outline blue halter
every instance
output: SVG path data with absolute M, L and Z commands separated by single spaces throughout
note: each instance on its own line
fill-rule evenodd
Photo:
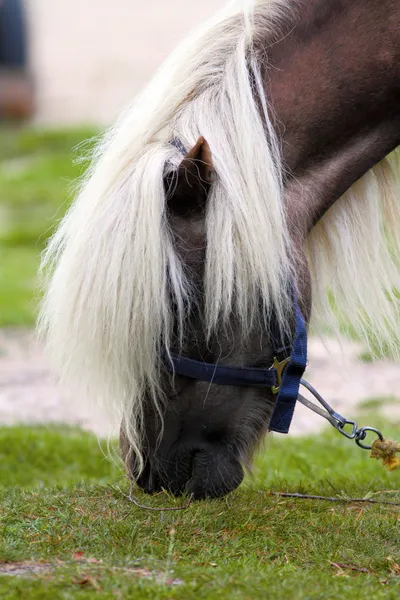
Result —
M 275 357 L 274 364 L 270 369 L 254 368 L 241 368 L 221 366 L 203 362 L 172 354 L 168 366 L 171 372 L 185 377 L 218 385 L 251 386 L 261 386 L 270 388 L 277 397 L 273 414 L 269 426 L 269 430 L 281 433 L 288 434 L 299 393 L 300 383 L 307 365 L 307 331 L 306 324 L 298 303 L 297 296 L 294 297 L 294 304 L 296 323 L 296 331 L 291 347 L 279 348 L 275 341 L 273 349 Z M 282 360 L 282 352 L 290 355 Z

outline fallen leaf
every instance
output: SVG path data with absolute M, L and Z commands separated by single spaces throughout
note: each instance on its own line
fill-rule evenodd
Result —
M 400 575 L 400 565 L 396 563 L 395 562 L 392 566 L 392 572 L 397 575 Z
M 80 561 L 85 560 L 84 553 L 81 551 L 77 551 L 73 553 L 73 560 Z
M 85 575 L 82 579 L 78 580 L 73 580 L 73 584 L 74 583 L 83 587 L 85 587 L 89 586 L 96 590 L 97 591 L 101 591 L 101 588 L 97 580 L 93 577 L 89 575 Z

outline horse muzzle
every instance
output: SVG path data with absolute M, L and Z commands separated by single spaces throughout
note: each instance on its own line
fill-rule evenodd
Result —
M 153 494 L 165 489 L 176 496 L 187 494 L 194 499 L 217 498 L 222 497 L 236 489 L 242 482 L 244 475 L 243 468 L 237 457 L 230 455 L 228 451 L 209 447 L 211 448 L 183 449 L 172 456 L 161 457 L 156 456 L 146 461 L 144 470 L 137 480 L 139 487 L 149 494 Z

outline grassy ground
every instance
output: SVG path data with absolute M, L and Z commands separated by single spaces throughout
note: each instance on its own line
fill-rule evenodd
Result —
M 49 570 L 27 577 L 0 576 L 0 598 L 26 598 L 48 599 L 65 598 L 206 599 L 325 599 L 373 597 L 377 599 L 399 598 L 400 589 L 399 508 L 354 503 L 337 504 L 321 501 L 283 499 L 270 495 L 271 490 L 357 497 L 374 494 L 374 498 L 400 501 L 400 492 L 388 493 L 399 488 L 399 472 L 387 473 L 365 453 L 331 433 L 311 439 L 274 438 L 256 462 L 254 475 L 236 492 L 224 500 L 194 503 L 186 512 L 147 512 L 137 508 L 124 499 L 113 484 L 125 485 L 118 467 L 107 462 L 94 438 L 77 430 L 58 429 L 2 428 L 0 436 L 0 569 L 13 568 L 17 562 L 44 563 Z M 163 494 L 153 499 L 138 494 L 139 500 L 154 507 L 175 506 L 180 503 Z M 393 433 L 397 426 L 385 424 L 386 433 Z
M 33 323 L 36 304 L 34 299 L 37 282 L 37 271 L 40 253 L 55 224 L 64 214 L 72 195 L 73 183 L 85 167 L 75 161 L 74 149 L 85 140 L 92 137 L 94 132 L 90 130 L 47 131 L 28 129 L 17 130 L 3 127 L 0 132 L 0 325 L 29 325 Z

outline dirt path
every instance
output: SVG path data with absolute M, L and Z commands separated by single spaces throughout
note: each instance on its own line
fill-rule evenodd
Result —
M 0 424 L 31 423 L 47 423 L 54 422 L 77 425 L 103 436 L 115 433 L 104 418 L 96 412 L 91 411 L 78 399 L 65 398 L 52 380 L 45 362 L 42 349 L 29 331 L 0 330 Z M 354 417 L 357 412 L 357 407 L 365 400 L 376 398 L 391 398 L 393 402 L 385 403 L 384 409 L 388 415 L 400 417 L 400 364 L 387 361 L 379 361 L 372 364 L 361 362 L 358 358 L 362 349 L 359 345 L 344 340 L 341 349 L 335 341 L 330 341 L 331 354 L 317 338 L 310 341 L 310 365 L 307 372 L 307 378 L 327 399 L 339 411 L 350 417 Z M 298 407 L 291 434 L 300 435 L 320 430 L 326 425 L 324 420 L 300 406 Z

